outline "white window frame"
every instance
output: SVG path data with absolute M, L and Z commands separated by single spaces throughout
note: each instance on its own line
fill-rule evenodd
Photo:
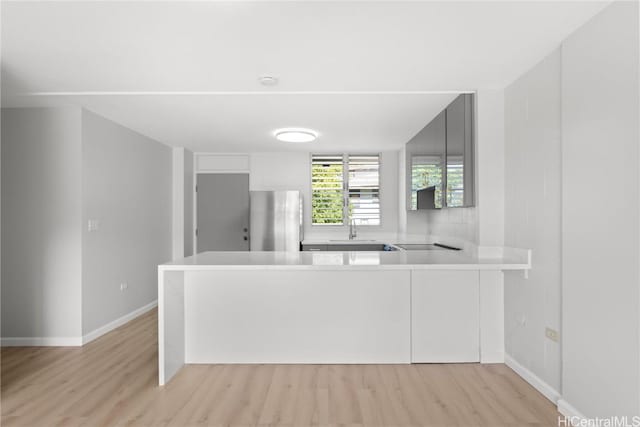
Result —
M 381 152 L 342 152 L 328 151 L 326 152 L 313 152 L 309 153 L 309 160 L 308 164 L 309 168 L 308 178 L 309 182 L 309 200 L 308 204 L 309 210 L 308 217 L 312 228 L 341 230 L 349 228 L 346 204 L 343 204 L 343 223 L 339 225 L 337 224 L 317 224 L 313 223 L 313 210 L 312 206 L 313 190 L 312 172 L 313 156 L 330 155 L 342 155 L 343 161 L 343 182 L 348 186 L 349 179 L 348 160 L 349 156 L 372 156 L 377 155 L 379 164 L 378 171 L 378 188 L 380 204 L 380 216 L 378 225 L 357 225 L 358 228 L 371 229 L 379 229 L 383 228 L 384 221 L 383 208 L 383 156 Z M 348 187 L 343 187 L 343 200 L 348 204 Z

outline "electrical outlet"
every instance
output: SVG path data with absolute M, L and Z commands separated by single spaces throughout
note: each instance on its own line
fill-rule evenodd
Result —
M 123 292 L 128 289 L 128 284 L 127 282 L 124 282 L 120 283 L 120 288 L 121 292 Z
M 555 342 L 558 342 L 559 340 L 559 335 L 558 331 L 552 329 L 548 327 L 546 327 L 545 332 L 545 336 L 549 339 Z
M 99 230 L 100 228 L 100 221 L 97 219 L 89 219 L 88 222 L 88 231 L 91 232 L 95 232 Z

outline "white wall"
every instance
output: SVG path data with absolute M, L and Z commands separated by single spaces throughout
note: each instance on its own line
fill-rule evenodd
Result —
M 407 181 L 406 177 L 407 169 L 406 159 L 407 155 L 406 144 L 398 151 L 398 207 L 397 205 L 398 213 L 398 232 L 404 234 L 408 232 L 408 221 L 407 198 Z
M 419 234 L 432 236 L 441 243 L 449 243 L 455 246 L 463 242 L 468 242 L 475 243 L 477 238 L 477 211 L 475 207 L 468 208 L 446 208 L 437 210 L 419 211 L 407 211 L 407 218 L 408 222 L 407 233 L 412 234 Z
M 563 169 L 562 240 L 563 272 L 562 319 L 564 336 L 562 346 L 563 368 L 562 377 L 563 399 L 586 416 L 640 415 L 640 190 L 639 55 L 638 2 L 615 2 L 564 41 L 562 49 L 562 126 L 563 136 L 562 165 Z
M 2 337 L 43 337 L 49 340 L 31 340 L 23 344 L 52 343 L 72 345 L 81 334 L 81 197 L 81 160 L 80 109 L 2 109 L 2 296 Z
M 194 227 L 194 153 L 188 150 L 184 150 L 183 174 L 184 178 L 183 183 L 184 205 L 184 223 L 183 227 L 184 241 L 184 251 L 183 256 L 185 257 L 193 255 Z
M 172 164 L 170 148 L 83 109 L 82 116 L 82 155 L 83 177 L 82 193 L 83 197 L 82 224 L 86 224 L 89 219 L 100 220 L 100 229 L 95 232 L 89 232 L 86 226 L 82 229 L 82 327 L 84 335 L 157 299 L 157 265 L 171 259 L 172 216 Z M 122 293 L 119 285 L 125 281 L 129 288 Z
M 172 150 L 172 204 L 173 208 L 172 217 L 172 259 L 178 259 L 193 255 L 193 250 L 194 230 L 193 226 L 194 206 L 194 154 L 183 147 L 174 147 Z
M 476 209 L 477 233 L 476 242 L 481 247 L 499 247 L 504 245 L 504 173 L 505 169 L 504 158 L 504 125 L 505 115 L 503 90 L 478 90 L 476 94 L 476 170 Z
M 381 232 L 397 233 L 399 220 L 397 207 L 399 203 L 398 189 L 399 185 L 398 162 L 399 151 L 381 152 L 381 168 L 380 172 L 381 194 L 381 209 L 382 223 L 380 228 Z M 359 227 L 362 229 L 366 227 Z
M 305 230 L 305 236 L 320 233 L 334 233 L 339 236 L 345 237 L 346 227 L 315 227 L 311 225 L 311 191 L 310 164 L 311 154 L 303 152 L 272 152 L 268 153 L 251 153 L 250 158 L 250 190 L 298 190 L 302 192 L 304 200 Z M 398 226 L 398 152 L 392 151 L 381 153 L 381 168 L 380 172 L 381 194 L 381 207 L 382 225 L 378 227 L 359 227 L 361 232 L 373 231 L 380 232 L 397 232 Z
M 510 356 L 557 391 L 561 390 L 561 353 L 560 344 L 545 338 L 545 326 L 561 332 L 561 203 L 562 199 L 561 160 L 561 53 L 557 50 L 505 89 L 505 146 L 504 150 L 505 166 L 505 245 L 509 247 L 528 248 L 533 250 L 533 267 L 527 281 L 520 272 L 505 272 L 505 350 Z
M 251 153 L 249 163 L 250 172 L 249 177 L 249 186 L 251 191 L 286 190 L 299 190 L 303 196 L 305 237 L 310 229 L 310 220 L 311 204 L 310 197 L 311 193 L 310 188 L 310 154 L 303 152 L 272 152 L 270 153 Z

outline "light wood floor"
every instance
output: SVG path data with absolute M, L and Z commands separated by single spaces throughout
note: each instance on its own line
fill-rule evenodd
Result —
M 455 364 L 445 365 L 188 365 L 164 388 L 157 387 L 157 312 L 153 311 L 81 348 L 3 348 L 1 354 L 1 426 L 100 426 L 104 425 L 131 426 L 169 425 L 182 426 L 202 425 L 221 426 L 488 426 L 557 426 L 557 414 L 553 405 L 504 365 Z

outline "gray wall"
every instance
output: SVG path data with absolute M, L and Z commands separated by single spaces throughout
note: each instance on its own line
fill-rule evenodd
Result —
M 639 55 L 638 2 L 615 2 L 567 39 L 562 48 L 563 214 L 563 292 L 562 296 L 563 350 L 563 398 L 587 416 L 640 415 L 640 278 L 639 274 L 640 246 L 640 156 Z
M 170 148 L 83 109 L 82 118 L 83 207 L 82 212 L 83 225 L 91 219 L 100 220 L 100 230 L 91 233 L 83 226 L 82 241 L 82 329 L 85 334 L 157 299 L 157 265 L 171 259 L 172 224 L 171 219 L 172 205 L 171 180 L 172 168 Z M 123 281 L 129 285 L 127 291 L 120 291 L 120 285 Z
M 80 109 L 2 109 L 2 276 L 2 337 L 23 337 L 76 338 L 81 335 L 81 160 Z
M 529 248 L 533 250 L 533 267 L 527 280 L 520 272 L 505 272 L 505 351 L 520 364 L 531 371 L 557 391 L 561 389 L 561 359 L 560 344 L 545 338 L 545 326 L 560 331 L 561 293 L 561 115 L 561 55 L 559 48 L 505 90 L 505 245 L 509 247 Z

